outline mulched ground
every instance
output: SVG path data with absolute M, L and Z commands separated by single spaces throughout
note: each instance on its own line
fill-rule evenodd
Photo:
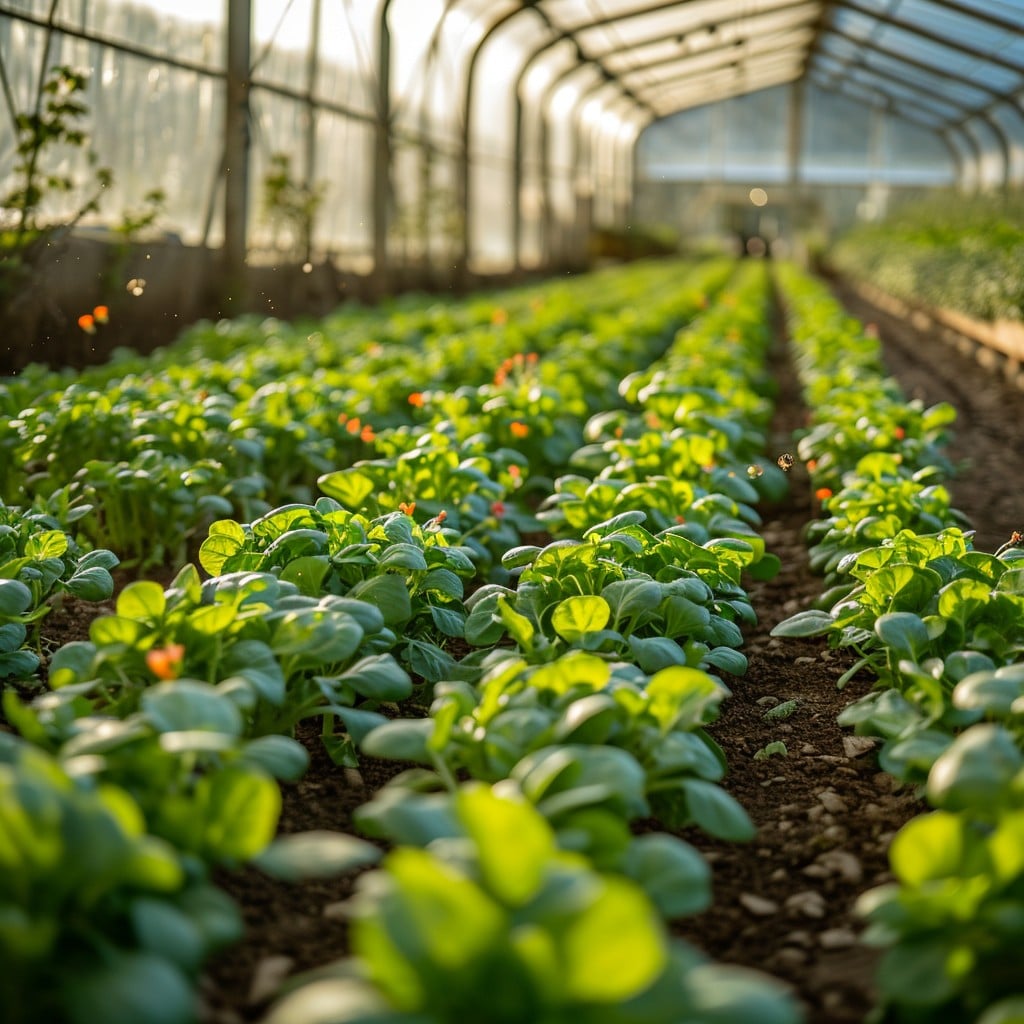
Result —
M 748 633 L 749 674 L 743 679 L 728 679 L 733 695 L 713 729 L 732 766 L 726 785 L 749 810 L 759 829 L 758 837 L 748 845 L 717 843 L 689 830 L 684 833 L 714 864 L 714 908 L 673 928 L 718 960 L 755 967 L 788 981 L 806 1007 L 809 1024 L 849 1024 L 862 1020 L 871 1005 L 875 954 L 858 944 L 859 923 L 852 909 L 859 893 L 888 879 L 886 849 L 895 831 L 922 808 L 913 789 L 899 787 L 876 767 L 873 753 L 837 727 L 834 720 L 845 705 L 868 690 L 871 681 L 856 678 L 841 692 L 834 683 L 850 662 L 820 642 L 771 639 L 770 628 L 817 597 L 821 582 L 809 574 L 800 530 L 813 513 L 807 479 L 798 462 L 792 473 L 792 494 L 784 505 L 764 510 L 766 542 L 785 567 L 776 581 L 749 584 L 761 623 Z M 927 337 L 848 293 L 842 295 L 855 317 L 878 325 L 890 370 L 910 398 L 952 402 L 961 412 L 952 454 L 962 469 L 952 488 L 956 505 L 970 515 L 977 530 L 976 547 L 991 552 L 1024 524 L 1019 482 L 1024 479 L 1024 393 L 939 339 Z M 219 879 L 242 906 L 248 930 L 244 942 L 210 964 L 203 981 L 207 1024 L 230 1024 L 259 1019 L 277 982 L 288 974 L 328 962 L 346 952 L 346 931 L 339 905 L 351 891 L 352 879 L 296 886 L 274 883 L 253 870 Z M 316 734 L 302 735 L 312 755 L 312 768 L 300 783 L 286 787 L 282 830 L 351 829 L 351 812 L 399 770 L 395 765 L 365 761 L 358 771 L 337 769 L 324 755 Z M 793 449 L 792 434 L 806 419 L 791 368 L 781 345 L 774 356 L 782 389 L 770 444 L 780 454 Z M 72 602 L 46 622 L 49 638 L 60 643 L 84 635 L 88 610 Z M 771 705 L 798 699 L 797 711 L 783 721 L 764 718 Z M 774 740 L 786 743 L 787 755 L 758 759 L 754 755 Z

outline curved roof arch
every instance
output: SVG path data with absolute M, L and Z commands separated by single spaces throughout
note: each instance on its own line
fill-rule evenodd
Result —
M 1019 112 L 1024 91 L 1024 0 L 524 0 L 503 4 L 495 16 L 471 0 L 448 0 L 447 8 L 475 6 L 487 40 L 499 38 L 503 27 L 529 11 L 539 35 L 527 61 L 532 67 L 569 41 L 579 65 L 590 64 L 651 119 L 660 119 L 683 110 L 783 84 L 805 80 L 858 101 L 870 96 L 894 115 L 928 128 L 944 138 L 988 140 L 1008 165 L 1014 142 L 1024 138 L 1024 118 L 996 115 Z

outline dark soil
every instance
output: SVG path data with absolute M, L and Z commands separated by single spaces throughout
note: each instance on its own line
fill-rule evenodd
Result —
M 871 680 L 856 678 L 841 692 L 835 682 L 850 662 L 820 642 L 771 639 L 770 628 L 818 596 L 821 582 L 809 573 L 800 530 L 813 514 L 807 476 L 798 462 L 792 471 L 792 493 L 785 504 L 764 511 L 767 547 L 782 558 L 783 570 L 775 581 L 749 584 L 761 624 L 748 632 L 749 670 L 745 678 L 727 680 L 733 692 L 712 732 L 725 749 L 732 770 L 725 784 L 747 808 L 759 829 L 757 839 L 745 845 L 719 843 L 689 831 L 684 834 L 712 861 L 715 899 L 712 910 L 676 925 L 674 931 L 718 960 L 766 970 L 789 983 L 807 1008 L 809 1024 L 849 1024 L 862 1020 L 873 1002 L 872 977 L 877 955 L 858 943 L 859 923 L 853 908 L 860 893 L 888 879 L 886 852 L 890 839 L 906 820 L 923 809 L 914 791 L 899 787 L 877 768 L 872 750 L 837 727 L 835 719 L 845 705 L 871 688 Z M 1024 394 L 969 357 L 844 292 L 852 314 L 879 327 L 889 368 L 910 398 L 954 403 L 961 415 L 951 453 L 962 469 L 952 488 L 956 505 L 969 514 L 977 530 L 976 547 L 991 552 L 1023 525 L 1018 481 L 1024 480 Z M 248 931 L 243 942 L 210 964 L 203 980 L 207 1024 L 228 1024 L 260 1018 L 277 982 L 287 975 L 331 961 L 347 952 L 346 928 L 339 904 L 352 892 L 352 878 L 297 886 L 274 883 L 251 869 L 218 879 L 241 905 Z M 311 751 L 311 769 L 300 783 L 285 787 L 281 830 L 352 829 L 352 811 L 399 770 L 399 766 L 365 760 L 359 771 L 338 769 L 325 755 L 315 732 L 300 736 Z M 781 346 L 775 356 L 781 390 L 771 443 L 777 455 L 793 449 L 792 432 L 806 422 L 796 382 Z M 71 602 L 46 621 L 47 640 L 55 644 L 85 636 L 91 608 Z M 768 707 L 791 699 L 800 703 L 786 720 L 765 719 Z M 754 756 L 772 741 L 783 741 L 789 753 L 760 759 Z

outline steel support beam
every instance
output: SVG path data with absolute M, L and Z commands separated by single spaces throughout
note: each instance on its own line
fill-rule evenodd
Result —
M 226 311 L 235 312 L 244 308 L 246 301 L 246 267 L 249 193 L 251 24 L 252 14 L 252 0 L 228 0 L 228 16 L 226 45 L 225 148 L 224 238 L 222 256 L 222 268 Z

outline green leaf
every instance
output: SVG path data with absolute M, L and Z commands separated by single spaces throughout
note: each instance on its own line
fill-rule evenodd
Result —
M 25 556 L 35 560 L 54 558 L 61 558 L 68 549 L 68 537 L 62 530 L 50 530 L 30 536 L 26 542 L 24 552 Z
M 258 855 L 274 837 L 280 810 L 281 796 L 277 784 L 267 776 L 239 767 L 231 767 L 203 777 L 197 784 L 197 801 L 204 809 L 203 847 L 207 855 L 216 860 L 233 861 L 246 861 Z
M 679 838 L 663 833 L 639 835 L 630 845 L 623 867 L 624 873 L 642 886 L 663 917 L 670 919 L 700 913 L 711 905 L 711 871 L 708 863 L 696 849 Z
M 389 573 L 384 575 L 373 576 L 361 581 L 351 588 L 347 596 L 372 604 L 380 610 L 386 624 L 390 627 L 402 627 L 412 616 L 412 606 L 407 585 L 403 577 L 398 574 Z
M 431 764 L 432 760 L 429 751 L 428 745 L 433 729 L 433 722 L 429 719 L 396 719 L 388 722 L 373 730 L 365 736 L 359 748 L 366 756 L 385 759 L 415 762 L 421 764 Z
M 999 725 L 983 723 L 971 727 L 957 737 L 952 744 L 936 761 L 929 775 L 926 792 L 928 799 L 934 806 L 948 810 L 972 810 L 976 812 L 992 812 L 1001 807 L 1016 775 L 1024 765 L 1024 759 L 1010 732 Z
M 284 781 L 297 781 L 307 770 L 309 763 L 309 755 L 303 745 L 290 737 L 275 735 L 266 735 L 251 740 L 245 744 L 242 754 L 242 760 L 247 764 L 255 767 L 276 779 Z
M 163 900 L 141 897 L 137 897 L 131 904 L 131 917 L 139 943 L 144 951 L 158 955 L 191 972 L 199 967 L 206 951 L 202 934 L 190 918 L 175 906 Z
M 371 478 L 354 469 L 345 469 L 321 476 L 317 482 L 320 489 L 325 495 L 336 500 L 344 507 L 355 512 L 363 511 L 367 500 L 374 492 L 375 486 Z
M 167 606 L 163 589 L 157 582 L 143 580 L 131 583 L 122 590 L 116 601 L 116 612 L 119 617 L 151 623 L 159 623 Z
M 914 1007 L 937 1007 L 949 1000 L 955 993 L 956 985 L 947 968 L 952 950 L 940 940 L 924 939 L 902 943 L 884 954 L 878 968 L 877 981 L 882 994 L 892 1000 Z
M 99 1021 L 109 1024 L 192 1024 L 196 1016 L 196 1002 L 193 989 L 182 972 L 162 957 L 142 952 L 110 955 L 106 961 L 94 960 L 87 969 L 70 975 L 65 983 L 62 1001 L 71 1024 L 95 1024 Z
M 98 566 L 89 568 L 79 569 L 66 581 L 67 588 L 74 596 L 86 601 L 97 602 L 108 599 L 113 593 L 114 587 L 113 579 L 108 570 Z
M 685 793 L 689 815 L 695 823 L 711 835 L 721 839 L 737 842 L 751 840 L 757 833 L 744 808 L 729 794 L 717 784 L 699 779 L 682 779 L 679 786 Z
M 875 632 L 883 644 L 891 648 L 900 656 L 915 662 L 921 661 L 930 643 L 927 626 L 918 615 L 908 612 L 894 612 L 880 615 L 874 626 Z
M 206 730 L 240 737 L 243 727 L 241 714 L 233 701 L 217 692 L 214 686 L 197 680 L 179 679 L 156 684 L 143 692 L 141 698 L 141 709 L 158 732 L 171 732 L 195 730 Z
M 19 581 L 11 579 L 0 579 L 0 616 L 11 618 L 21 615 L 32 604 L 32 594 L 29 588 Z
M 904 886 L 919 887 L 927 882 L 958 876 L 966 851 L 965 821 L 960 815 L 943 811 L 935 811 L 912 818 L 897 834 L 890 845 L 890 861 L 893 872 Z
M 344 833 L 315 830 L 278 837 L 253 860 L 253 864 L 265 873 L 279 880 L 294 883 L 317 879 L 332 878 L 349 871 L 375 863 L 380 859 L 381 853 L 378 848 L 365 841 Z
M 489 786 L 475 785 L 461 790 L 456 797 L 457 813 L 468 834 L 476 844 L 481 874 L 487 889 L 508 907 L 521 907 L 537 893 L 555 850 L 555 838 L 550 826 L 525 800 L 498 796 Z
M 637 995 L 653 983 L 666 966 L 668 957 L 664 931 L 651 903 L 632 882 L 612 876 L 604 876 L 594 898 L 571 921 L 565 929 L 562 944 L 562 966 L 565 987 L 569 996 L 583 1003 L 616 1004 Z
M 506 630 L 521 649 L 528 652 L 533 649 L 535 632 L 533 624 L 528 618 L 515 610 L 507 599 L 502 596 L 497 600 L 497 613 Z
M 833 629 L 834 621 L 831 615 L 820 610 L 810 609 L 798 613 L 784 620 L 773 628 L 769 635 L 773 637 L 806 638 L 823 635 Z
M 409 676 L 389 653 L 367 656 L 358 661 L 337 678 L 341 681 L 350 686 L 358 693 L 370 699 L 382 701 L 397 701 L 407 698 L 412 692 L 412 682 Z
M 579 595 L 567 598 L 557 604 L 552 617 L 552 627 L 562 638 L 571 643 L 580 639 L 584 634 L 604 629 L 610 618 L 611 610 L 604 598 L 594 595 Z

